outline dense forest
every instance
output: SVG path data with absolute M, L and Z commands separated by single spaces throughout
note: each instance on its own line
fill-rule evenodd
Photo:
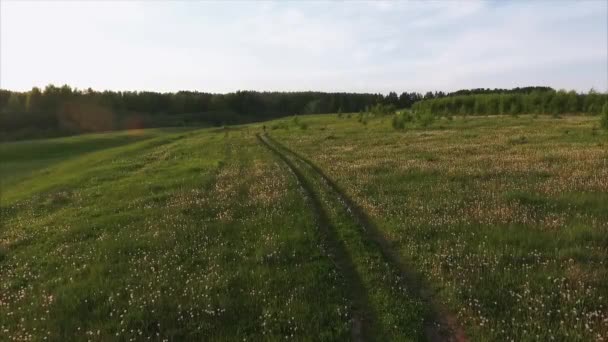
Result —
M 452 93 L 428 92 L 424 95 L 416 92 L 391 93 L 387 95 L 364 93 L 282 92 L 239 91 L 225 94 L 185 91 L 170 93 L 148 92 L 79 90 L 66 85 L 60 87 L 49 85 L 42 89 L 35 87 L 30 91 L 20 92 L 0 89 L 0 140 L 44 137 L 133 128 L 183 126 L 216 126 L 251 122 L 298 114 L 308 114 L 368 111 L 373 108 L 412 108 L 438 115 L 454 114 L 553 113 L 597 113 L 608 96 L 592 91 L 587 94 L 559 91 L 546 87 L 531 87 L 508 89 L 482 89 L 460 90 Z
M 600 113 L 604 104 L 608 102 L 608 94 L 600 93 L 592 90 L 587 93 L 580 93 L 562 90 L 556 91 L 550 88 L 538 87 L 518 88 L 520 91 L 493 91 L 483 90 L 459 91 L 446 96 L 442 96 L 418 102 L 412 106 L 414 111 L 432 114 L 436 116 L 463 115 L 482 115 L 505 114 L 513 115 L 524 114 L 549 114 L 554 115 L 582 113 L 595 115 Z
M 378 103 L 390 103 L 396 107 L 407 108 L 423 97 L 417 93 L 404 93 L 399 96 L 394 92 L 386 96 L 379 94 L 305 92 L 272 92 L 240 91 L 224 94 L 184 91 L 173 93 L 81 90 L 74 89 L 66 85 L 59 87 L 50 85 L 42 89 L 34 87 L 31 91 L 23 92 L 0 90 L 0 140 L 55 136 L 90 132 L 145 127 L 182 126 L 189 125 L 214 126 L 260 121 L 288 115 L 345 112 L 358 112 Z

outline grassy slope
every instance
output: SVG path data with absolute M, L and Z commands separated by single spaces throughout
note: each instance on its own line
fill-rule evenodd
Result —
M 393 130 L 388 119 L 373 119 L 365 125 L 352 118 L 327 117 L 300 118 L 298 124 L 286 120 L 269 134 L 316 163 L 344 188 L 374 218 L 402 255 L 413 262 L 437 288 L 439 295 L 460 317 L 474 340 L 590 340 L 607 337 L 608 301 L 608 195 L 608 134 L 595 130 L 598 118 L 570 117 L 561 119 L 522 117 L 479 118 L 442 120 L 425 129 L 412 124 L 403 132 Z M 297 129 L 305 121 L 307 129 Z
M 187 129 L 176 129 L 157 129 L 122 131 L 123 132 L 93 134 L 54 139 L 11 142 L 0 144 L 0 178 L 3 186 L 7 187 L 25 178 L 35 171 L 43 169 L 75 156 L 79 156 L 86 153 L 121 146 L 135 142 L 161 136 L 172 132 L 187 131 Z
M 349 333 L 348 303 L 343 294 L 341 281 L 332 262 L 322 252 L 318 232 L 293 179 L 268 151 L 256 143 L 255 137 L 238 131 L 229 133 L 201 131 L 185 133 L 150 133 L 148 139 L 126 143 L 122 133 L 103 136 L 114 143 L 100 144 L 98 135 L 36 142 L 56 154 L 57 163 L 33 164 L 10 146 L 5 146 L 3 157 L 10 162 L 4 172 L 25 172 L 30 165 L 29 175 L 7 184 L 3 189 L 2 204 L 3 226 L 0 232 L 0 332 L 11 339 L 48 337 L 53 340 L 90 338 L 106 340 L 119 336 L 126 339 L 143 337 L 199 340 L 203 338 L 225 339 L 301 337 L 318 330 L 322 340 L 348 339 Z M 79 144 L 69 144 L 76 138 Z
M 139 135 L 115 133 L 0 145 L 3 225 L 0 234 L 0 306 L 0 332 L 10 338 L 89 338 L 96 339 L 154 337 L 180 339 L 305 338 L 315 333 L 325 340 L 350 339 L 349 294 L 351 287 L 326 251 L 311 209 L 290 170 L 254 139 L 254 133 L 262 130 L 263 123 L 230 130 L 171 131 L 145 130 Z M 438 122 L 427 128 L 408 127 L 404 133 L 392 130 L 389 119 L 372 119 L 364 125 L 354 117 L 308 116 L 263 124 L 272 137 L 316 163 L 370 215 L 401 256 L 411 262 L 438 291 L 438 298 L 458 314 L 473 340 L 590 340 L 606 336 L 608 259 L 608 134 L 592 131 L 597 119 L 581 117 L 559 119 L 522 117 L 480 118 Z M 337 236 L 346 246 L 369 297 L 376 321 L 372 330 L 389 338 L 414 339 L 420 336 L 420 304 L 390 278 L 392 270 L 358 230 L 322 181 L 301 166 L 322 201 Z

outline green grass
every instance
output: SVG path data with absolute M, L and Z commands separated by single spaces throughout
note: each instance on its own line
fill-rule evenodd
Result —
M 302 116 L 224 129 L 174 130 L 165 129 L 86 135 L 65 138 L 0 144 L 1 203 L 0 259 L 0 340 L 146 340 L 357 340 L 352 326 L 362 317 L 369 338 L 380 340 L 425 340 L 425 320 L 433 308 L 401 279 L 403 275 L 386 253 L 357 222 L 336 193 L 314 169 L 285 149 L 283 153 L 307 184 L 302 184 L 289 165 L 258 141 L 255 134 L 263 132 L 323 170 L 369 216 L 395 255 L 423 279 L 425 291 L 433 293 L 433 300 L 454 316 L 471 340 L 548 340 L 587 341 L 608 339 L 608 132 L 596 129 L 598 117 L 475 117 L 434 120 L 425 127 L 414 120 L 394 130 L 391 118 L 342 114 Z M 325 214 L 328 232 L 320 228 L 318 210 Z M 304 186 L 318 199 L 321 208 L 314 208 Z
M 596 133 L 597 117 L 566 117 L 559 119 L 524 116 L 439 120 L 425 129 L 414 122 L 397 131 L 384 119 L 373 119 L 365 126 L 353 119 L 329 117 L 311 117 L 308 132 L 279 130 L 271 133 L 276 139 L 309 158 L 337 182 L 370 214 L 403 257 L 411 261 L 437 289 L 437 296 L 457 314 L 467 333 L 474 340 L 514 340 L 518 341 L 555 340 L 579 341 L 606 338 L 608 313 L 608 200 L 608 135 Z
M 27 338 L 61 340 L 132 338 L 220 340 L 302 337 L 318 330 L 322 340 L 348 339 L 349 333 L 349 310 L 335 266 L 319 247 L 320 237 L 294 180 L 266 149 L 256 143 L 255 137 L 242 132 L 216 133 L 202 131 L 194 134 L 164 133 L 145 140 L 121 144 L 125 137 L 116 133 L 117 142 L 95 150 L 73 149 L 57 155 L 62 161 L 32 172 L 30 176 L 5 188 L 2 200 L 3 228 L 0 234 L 2 257 L 0 262 L 2 315 L 0 321 L 3 336 L 15 339 Z M 40 142 L 53 151 L 55 143 L 65 145 L 67 138 Z M 97 136 L 77 137 L 84 144 L 97 145 Z M 13 154 L 16 165 L 21 156 Z
M 367 338 L 372 338 L 379 340 L 419 340 L 423 338 L 424 322 L 428 315 L 428 309 L 424 307 L 422 301 L 416 297 L 402 280 L 398 269 L 391 265 L 371 236 L 364 231 L 369 227 L 362 226 L 346 207 L 342 203 L 341 195 L 329 186 L 318 172 L 296 155 L 272 142 L 303 175 L 310 187 L 314 190 L 327 213 L 331 239 L 330 244 L 339 245 L 341 251 L 348 260 L 348 266 L 355 275 L 346 280 L 350 283 L 359 282 L 357 292 L 353 293 L 354 299 L 364 298 L 359 305 L 366 315 L 364 318 L 367 331 Z
M 2 163 L 0 167 L 0 176 L 5 187 L 22 180 L 35 171 L 68 159 L 74 156 L 78 156 L 86 153 L 125 145 L 138 141 L 154 138 L 173 132 L 188 131 L 184 129 L 148 129 L 146 130 L 136 130 L 113 133 L 104 133 L 43 140 L 20 141 L 0 144 L 0 159 Z

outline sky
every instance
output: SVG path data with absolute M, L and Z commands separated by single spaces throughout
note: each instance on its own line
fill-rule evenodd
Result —
M 536 85 L 587 91 L 592 87 L 600 91 L 608 91 L 608 1 L 443 1 L 341 2 L 291 1 L 281 2 L 259 1 L 237 2 L 153 1 L 149 2 L 115 1 L 0 1 L 0 88 L 25 91 L 34 86 L 67 84 L 79 88 L 164 91 L 193 90 L 212 92 L 228 92 L 238 90 L 388 92 L 440 90 L 447 91 L 468 88 L 507 88 Z

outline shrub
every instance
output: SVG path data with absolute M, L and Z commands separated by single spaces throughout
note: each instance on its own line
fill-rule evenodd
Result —
M 363 124 L 363 125 L 367 125 L 368 117 L 369 116 L 365 113 L 360 113 L 358 117 L 357 121 Z
M 368 113 L 369 112 L 375 116 L 382 116 L 389 115 L 394 113 L 396 109 L 394 105 L 390 104 L 386 105 L 387 104 L 377 104 L 368 109 Z
M 367 125 L 368 123 L 368 114 L 366 113 L 360 113 L 358 117 L 357 121 L 364 125 Z
M 399 130 L 403 130 L 405 127 L 405 123 L 402 115 L 397 114 L 393 116 L 392 121 L 392 127 L 395 129 Z
M 392 124 L 393 128 L 400 130 L 404 130 L 406 123 L 411 122 L 412 122 L 414 118 L 413 117 L 410 112 L 406 111 L 395 114 L 392 119 Z
M 603 128 L 608 130 L 608 102 L 604 104 L 602 108 L 601 119 L 601 125 Z
M 433 123 L 435 119 L 434 115 L 427 111 L 427 112 L 422 113 L 418 116 L 418 120 L 420 123 L 422 127 L 426 127 Z
M 404 112 L 401 114 L 403 119 L 405 123 L 411 122 L 415 119 L 414 118 L 411 113 L 412 112 Z

